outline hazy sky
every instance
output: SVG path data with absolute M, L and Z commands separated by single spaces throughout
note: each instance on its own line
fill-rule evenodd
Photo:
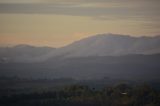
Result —
M 12 45 L 21 44 L 30 44 L 40 46 L 45 45 L 43 46 L 48 46 L 59 47 L 88 36 L 100 33 L 110 33 L 127 34 L 136 36 L 140 36 L 144 35 L 149 36 L 160 35 L 160 0 L 0 0 L 0 46 Z

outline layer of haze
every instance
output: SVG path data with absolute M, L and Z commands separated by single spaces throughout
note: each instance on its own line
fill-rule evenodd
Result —
M 160 33 L 160 0 L 99 0 L 0 0 L 0 46 L 10 46 L 20 44 L 29 44 L 39 46 L 45 46 L 60 47 L 70 43 L 76 40 L 92 35 L 102 33 L 114 33 L 131 35 L 138 36 L 144 36 L 142 35 L 150 36 L 159 35 Z

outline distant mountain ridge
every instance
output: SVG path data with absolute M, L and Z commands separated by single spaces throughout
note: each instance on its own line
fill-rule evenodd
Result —
M 1 47 L 0 49 L 0 57 L 2 61 L 3 59 L 1 58 L 8 58 L 8 55 L 13 61 L 18 62 L 26 61 L 29 62 L 39 62 L 46 61 L 49 59 L 55 58 L 57 57 L 66 58 L 81 57 L 100 56 L 118 56 L 132 54 L 153 54 L 160 53 L 160 36 L 150 37 L 134 37 L 126 35 L 114 34 L 99 34 L 97 35 L 96 35 L 86 38 L 80 40 L 72 43 L 66 46 L 59 48 L 56 49 L 47 47 L 35 47 L 24 45 L 19 45 L 12 48 L 3 48 L 3 51 Z M 12 55 L 15 54 L 14 58 L 13 59 Z M 1 54 L 5 54 L 5 56 L 1 55 Z M 10 51 L 14 51 L 15 52 L 10 52 Z M 3 52 L 6 51 L 8 52 Z
M 22 45 L 18 45 L 11 47 L 1 47 L 0 50 L 0 60 L 1 64 L 2 62 L 6 63 L 11 62 L 28 62 L 32 61 L 33 58 L 42 56 L 43 55 L 54 50 L 56 48 L 46 47 L 37 47 L 29 45 L 21 44 Z
M 160 72 L 160 36 L 150 37 L 134 37 L 122 35 L 112 34 L 101 34 L 82 39 L 71 44 L 61 48 L 37 47 L 26 45 L 19 45 L 14 47 L 4 48 L 0 48 L 0 76 L 15 76 L 27 78 L 62 78 L 87 79 L 96 79 L 108 77 L 111 78 L 121 78 L 133 80 L 159 80 Z
M 160 54 L 145 55 L 135 54 L 134 55 L 116 56 L 104 56 L 86 57 L 66 58 L 51 58 L 50 60 L 40 63 L 12 63 L 0 64 L 0 76 L 17 76 L 21 78 L 52 78 L 69 78 L 85 80 L 86 79 L 101 79 L 107 77 L 117 79 L 141 80 L 146 81 L 153 80 L 160 81 Z
M 84 39 L 81 40 L 73 43 L 74 44 L 69 45 L 62 49 L 65 49 L 73 52 L 67 55 L 67 57 L 72 57 L 97 56 L 106 56 L 110 55 L 111 56 L 118 55 L 135 54 L 149 54 L 160 53 L 160 38 L 159 36 L 155 37 L 134 37 L 121 35 L 115 34 L 100 34 L 102 35 L 98 35 Z
M 130 54 L 153 54 L 160 53 L 160 36 L 150 37 L 134 37 L 125 35 L 115 34 L 101 34 L 97 35 L 82 39 L 64 47 L 60 48 L 55 51 L 51 52 L 47 54 L 43 57 L 41 57 L 41 61 L 43 61 L 49 59 L 53 57 L 61 57 L 68 58 L 77 57 L 81 57 L 100 56 L 118 56 Z

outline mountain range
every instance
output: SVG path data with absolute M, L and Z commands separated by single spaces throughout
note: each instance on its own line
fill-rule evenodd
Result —
M 76 41 L 66 46 L 60 48 L 42 47 L 37 47 L 26 45 L 19 45 L 12 47 L 6 47 L 0 48 L 0 61 L 3 62 L 43 62 L 56 57 L 67 58 L 81 57 L 100 56 L 119 56 L 131 54 L 153 54 L 160 53 L 160 36 L 148 37 L 145 36 L 141 37 L 135 37 L 127 35 L 113 34 L 99 34 L 93 36 Z
M 55 48 L 47 47 L 37 47 L 24 44 L 20 44 L 22 45 L 19 45 L 11 47 L 1 47 L 0 50 L 0 61 L 1 63 L 16 62 L 30 62 L 34 59 L 32 58 L 40 57 L 46 54 L 47 54 L 52 51 L 56 49 Z
M 20 45 L 12 47 L 6 47 L 0 48 L 0 76 L 16 76 L 24 78 L 66 78 L 83 79 L 81 80 L 87 79 L 106 78 L 104 77 L 115 78 L 128 79 L 135 80 L 139 79 L 140 80 L 154 80 L 159 81 L 160 71 L 160 36 L 150 37 L 133 37 L 125 35 L 111 34 L 100 34 L 77 41 L 64 47 L 59 48 L 41 47 L 37 47 L 26 45 Z

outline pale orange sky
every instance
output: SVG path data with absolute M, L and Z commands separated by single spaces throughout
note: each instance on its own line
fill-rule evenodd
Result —
M 29 1 L 23 0 L 0 0 L 0 46 L 7 46 L 21 44 L 29 44 L 39 46 L 45 46 L 60 47 L 85 37 L 101 33 L 110 33 L 125 34 L 135 36 L 142 36 L 144 35 L 149 36 L 160 35 L 160 14 L 159 10 L 160 0 L 135 0 L 133 1 L 127 0 L 76 0 L 27 0 Z

